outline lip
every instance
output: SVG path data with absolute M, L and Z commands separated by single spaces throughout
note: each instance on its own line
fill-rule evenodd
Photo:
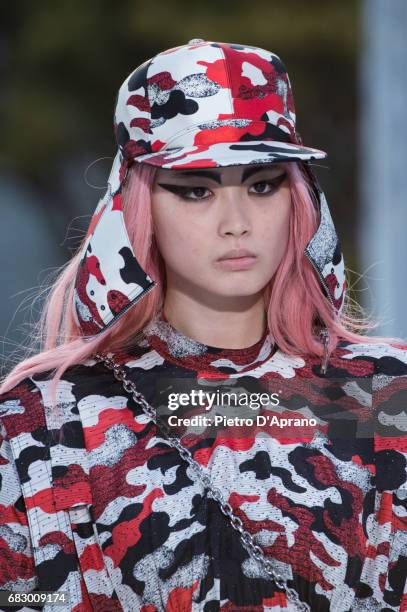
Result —
M 246 270 L 251 268 L 257 262 L 257 258 L 255 255 L 250 257 L 243 257 L 223 259 L 217 261 L 217 265 L 224 269 L 231 270 Z
M 252 252 L 246 249 L 233 249 L 228 251 L 216 261 L 231 260 L 229 259 L 244 258 L 249 258 L 247 257 L 253 258 L 257 256 Z

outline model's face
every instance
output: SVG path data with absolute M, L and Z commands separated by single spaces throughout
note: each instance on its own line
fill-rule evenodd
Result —
M 236 166 L 199 170 L 157 170 L 152 195 L 152 211 L 155 237 L 161 254 L 165 262 L 168 286 L 173 283 L 184 291 L 192 291 L 199 300 L 208 292 L 217 297 L 237 297 L 253 295 L 261 291 L 273 277 L 287 247 L 291 199 L 288 176 L 282 165 L 274 164 L 266 166 Z M 255 258 L 220 262 L 220 258 L 232 249 L 246 249 L 254 254 Z

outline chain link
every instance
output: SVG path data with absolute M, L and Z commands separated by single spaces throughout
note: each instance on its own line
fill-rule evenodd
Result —
M 310 612 L 311 608 L 307 603 L 300 600 L 297 592 L 289 586 L 282 576 L 273 569 L 271 559 L 266 556 L 263 550 L 254 540 L 253 536 L 244 529 L 242 520 L 234 514 L 231 505 L 225 501 L 220 490 L 213 485 L 209 476 L 202 467 L 192 456 L 191 452 L 181 443 L 179 438 L 170 435 L 171 431 L 167 424 L 157 417 L 155 408 L 151 406 L 137 389 L 135 384 L 128 378 L 125 370 L 109 356 L 96 353 L 94 356 L 96 360 L 103 363 L 107 368 L 112 370 L 114 376 L 122 385 L 127 393 L 131 394 L 135 402 L 141 404 L 143 410 L 153 421 L 159 430 L 163 431 L 170 445 L 177 449 L 182 458 L 188 463 L 210 495 L 218 503 L 223 514 L 228 517 L 232 526 L 240 535 L 241 540 L 248 553 L 261 565 L 268 576 L 280 589 L 284 590 L 289 600 L 296 604 L 299 611 Z

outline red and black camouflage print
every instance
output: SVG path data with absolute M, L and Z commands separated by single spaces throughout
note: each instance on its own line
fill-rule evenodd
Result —
M 0 398 L 2 421 L 0 516 L 0 589 L 70 591 L 71 604 L 64 609 L 76 612 L 119 610 L 147 612 L 180 611 L 274 612 L 294 609 L 280 590 L 260 572 L 214 500 L 203 491 L 176 450 L 168 444 L 151 421 L 106 368 L 92 358 L 67 369 L 58 387 L 58 410 L 50 410 L 48 372 L 25 379 Z M 362 439 L 332 439 L 323 432 L 306 440 L 271 436 L 216 439 L 185 443 L 244 523 L 313 612 L 360 610 L 401 611 L 407 609 L 406 579 L 407 549 L 407 443 L 404 431 L 394 438 L 394 405 L 383 420 L 382 434 Z M 232 384 L 259 385 L 284 381 L 296 391 L 298 383 L 345 377 L 373 381 L 373 414 L 378 404 L 390 405 L 390 399 L 407 388 L 407 346 L 338 344 L 323 378 L 318 359 L 287 356 L 277 349 L 267 331 L 257 343 L 246 349 L 224 349 L 209 347 L 187 337 L 159 317 L 146 328 L 144 337 L 130 350 L 114 355 L 153 406 L 155 385 L 159 377 L 203 379 L 216 375 Z

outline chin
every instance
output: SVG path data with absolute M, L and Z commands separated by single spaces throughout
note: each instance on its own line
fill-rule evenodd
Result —
M 256 282 L 257 283 L 249 283 L 245 284 L 243 280 L 239 278 L 239 281 L 229 284 L 231 285 L 225 288 L 225 282 L 222 287 L 214 288 L 213 292 L 221 297 L 221 296 L 231 298 L 243 298 L 251 296 L 260 293 L 264 288 L 264 284 Z
M 250 274 L 250 271 L 242 272 L 233 272 L 229 277 L 224 278 L 221 284 L 223 291 L 241 293 L 247 295 L 260 291 L 268 281 L 261 279 Z

